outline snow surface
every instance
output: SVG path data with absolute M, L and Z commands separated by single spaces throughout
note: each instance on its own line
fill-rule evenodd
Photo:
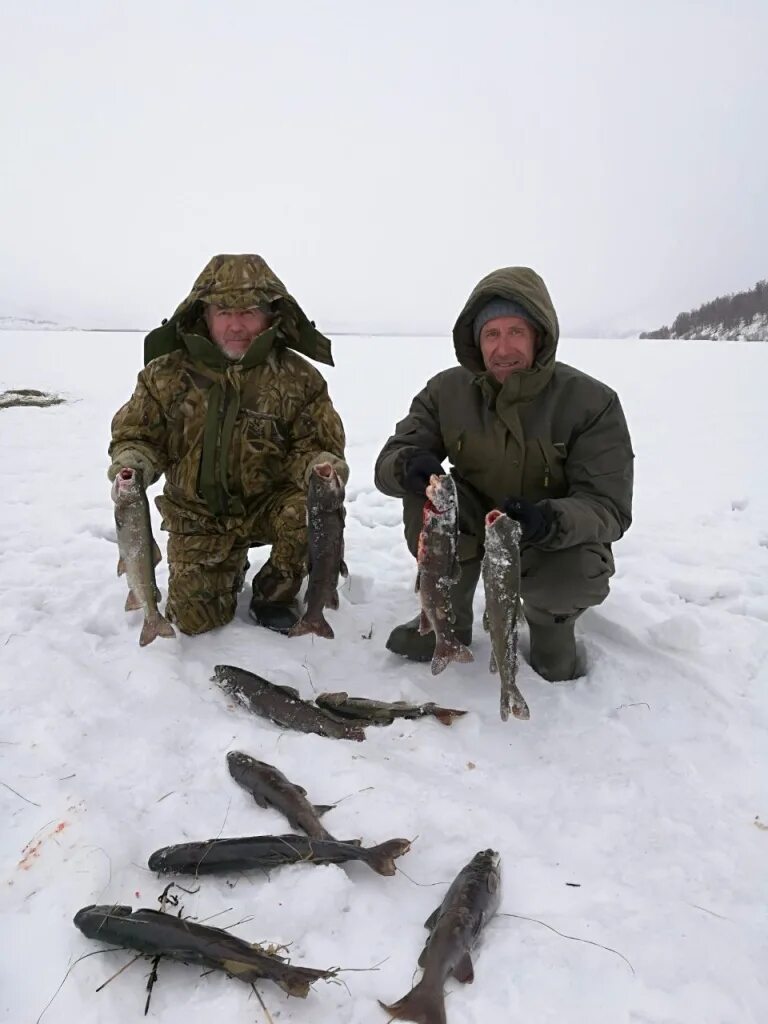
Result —
M 306 1001 L 290 999 L 266 981 L 260 991 L 276 1023 L 385 1024 L 377 999 L 392 1001 L 408 991 L 425 934 L 422 924 L 462 865 L 480 848 L 495 847 L 503 857 L 503 912 L 537 919 L 562 933 L 611 947 L 625 957 L 559 936 L 539 923 L 498 916 L 478 949 L 474 985 L 447 984 L 450 1024 L 763 1024 L 768 1018 L 768 692 L 768 487 L 764 419 L 768 346 L 664 341 L 564 341 L 560 356 L 616 387 L 623 399 L 637 453 L 635 526 L 616 548 L 617 572 L 609 600 L 579 622 L 589 661 L 588 676 L 573 684 L 552 687 L 521 663 L 519 683 L 531 707 L 531 722 L 499 721 L 498 679 L 488 673 L 489 640 L 476 631 L 475 664 L 451 666 L 439 678 L 384 651 L 387 632 L 415 611 L 414 568 L 402 538 L 399 503 L 379 495 L 371 485 L 374 455 L 427 376 L 453 362 L 447 339 L 341 338 L 328 385 L 347 426 L 352 473 L 348 491 L 347 560 L 352 574 L 333 622 L 337 640 L 275 637 L 248 622 L 244 592 L 234 624 L 210 635 L 138 646 L 141 614 L 124 614 L 125 582 L 115 576 L 117 553 L 105 455 L 111 415 L 130 393 L 141 356 L 140 335 L 24 332 L 3 334 L 0 388 L 32 387 L 64 394 L 67 406 L 0 411 L 0 651 L 3 697 L 0 712 L 0 855 L 0 1020 L 23 1024 L 115 1024 L 142 1020 L 148 964 L 137 962 L 97 994 L 94 990 L 130 959 L 125 952 L 106 952 L 78 962 L 50 1003 L 75 958 L 99 948 L 76 931 L 71 917 L 84 904 L 117 902 L 153 907 L 165 883 L 145 868 L 147 856 L 160 845 L 215 836 L 288 831 L 278 812 L 260 809 L 228 776 L 224 754 L 237 748 L 275 764 L 320 803 L 341 801 L 324 822 L 340 838 L 416 838 L 398 876 L 381 879 L 362 865 L 286 868 L 272 874 L 202 879 L 195 895 L 180 894 L 185 912 L 251 940 L 288 943 L 297 964 L 378 970 L 341 975 L 346 985 L 317 984 Z M 287 732 L 230 705 L 208 678 L 219 661 L 241 665 L 303 691 L 336 690 L 385 699 L 434 700 L 472 712 L 448 729 L 430 718 L 370 731 L 363 745 Z M 247 985 L 181 965 L 161 963 L 148 1019 L 170 1024 L 267 1020 Z M 253 573 L 267 552 L 253 550 Z M 165 596 L 167 566 L 157 574 Z

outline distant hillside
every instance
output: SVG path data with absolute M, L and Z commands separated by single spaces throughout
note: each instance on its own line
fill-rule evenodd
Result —
M 768 341 L 768 280 L 759 281 L 752 290 L 720 297 L 692 311 L 678 314 L 671 327 L 665 326 L 655 331 L 641 333 L 639 338 L 662 339 L 700 339 Z
M 28 317 L 24 317 L 0 315 L 0 330 L 53 330 L 57 331 L 64 330 L 70 330 L 74 328 L 48 320 Z

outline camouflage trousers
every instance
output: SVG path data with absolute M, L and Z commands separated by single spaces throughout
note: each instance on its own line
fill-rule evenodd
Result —
M 531 622 L 547 625 L 574 619 L 588 607 L 602 604 L 609 592 L 609 580 L 615 570 L 610 545 L 593 542 L 555 551 L 545 551 L 529 545 L 521 545 L 521 595 L 526 619 Z M 482 558 L 484 551 L 485 516 L 492 507 L 488 500 L 456 477 L 459 509 L 459 531 L 458 554 L 461 570 L 461 582 L 455 591 L 454 610 L 458 622 L 465 628 L 472 626 L 472 599 L 481 574 Z M 406 542 L 411 553 L 416 557 L 421 528 L 424 499 L 408 494 L 404 500 L 403 514 Z
M 169 570 L 169 585 L 166 615 L 184 634 L 199 634 L 230 622 L 235 614 L 238 594 L 242 590 L 248 565 L 248 548 L 272 544 L 272 549 L 268 560 L 253 580 L 254 593 L 264 600 L 290 604 L 297 594 L 306 571 L 307 542 L 306 531 L 306 495 L 294 489 L 283 489 L 273 493 L 246 516 L 238 520 L 232 518 L 207 524 L 198 517 L 193 519 L 173 514 L 168 503 L 161 498 L 158 502 L 169 534 L 167 549 Z

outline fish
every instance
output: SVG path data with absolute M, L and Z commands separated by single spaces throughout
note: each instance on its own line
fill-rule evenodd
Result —
M 250 984 L 263 979 L 272 980 L 289 995 L 306 998 L 314 981 L 332 979 L 338 972 L 334 970 L 323 970 L 292 965 L 286 959 L 263 949 L 257 944 L 250 944 L 222 929 L 204 925 L 153 909 L 143 908 L 135 910 L 125 905 L 90 905 L 79 910 L 74 917 L 74 924 L 86 937 L 126 948 L 134 949 L 149 956 L 165 956 L 181 962 L 224 971 L 231 976 Z
M 314 733 L 327 737 L 361 741 L 365 739 L 365 732 L 360 724 L 346 720 L 303 700 L 297 690 L 291 687 L 274 684 L 256 674 L 234 666 L 216 665 L 213 678 L 223 691 L 257 714 L 274 722 L 282 727 L 308 733 Z
M 444 985 L 450 974 L 463 984 L 474 981 L 474 968 L 470 954 L 483 928 L 498 909 L 501 889 L 500 858 L 496 851 L 488 849 L 477 853 L 455 878 L 442 902 L 425 923 L 429 936 L 418 962 L 425 972 L 414 988 L 398 1001 L 389 1005 L 380 1001 L 380 1005 L 395 1019 L 412 1021 L 418 1024 L 446 1024 Z
M 418 542 L 417 559 L 418 567 L 416 589 L 420 596 L 421 616 L 419 630 L 422 635 L 434 631 L 436 639 L 435 649 L 431 664 L 431 673 L 436 675 L 443 671 L 450 662 L 468 663 L 474 660 L 471 651 L 457 639 L 454 633 L 450 594 L 453 583 L 460 571 L 457 556 L 458 526 L 458 499 L 455 482 L 450 475 L 433 475 L 426 490 L 427 499 L 423 508 L 423 523 Z
M 119 471 L 113 482 L 112 491 L 119 557 L 117 569 L 118 576 L 126 575 L 129 589 L 125 607 L 126 611 L 142 609 L 144 613 L 144 620 L 138 644 L 145 646 L 159 636 L 171 638 L 176 636 L 173 627 L 159 611 L 157 603 L 161 596 L 155 580 L 155 567 L 160 561 L 162 556 L 152 534 L 149 506 L 140 471 L 126 468 Z
M 314 467 L 310 476 L 307 498 L 308 578 L 306 596 L 306 608 L 303 615 L 287 634 L 292 637 L 311 634 L 330 639 L 334 639 L 334 632 L 324 615 L 325 607 L 337 610 L 339 606 L 338 587 L 339 576 L 348 577 L 348 570 L 344 560 L 345 488 L 338 475 L 330 464 Z
M 333 809 L 333 805 L 314 805 L 309 802 L 305 789 L 289 781 L 286 776 L 275 767 L 238 751 L 232 751 L 227 754 L 227 761 L 230 774 L 237 783 L 251 794 L 258 805 L 264 808 L 271 806 L 282 813 L 293 827 L 300 829 L 312 838 L 334 841 L 334 837 L 325 829 L 319 819 L 321 815 Z
M 501 684 L 500 707 L 501 720 L 507 721 L 511 712 L 516 719 L 527 720 L 531 717 L 528 704 L 516 684 L 518 665 L 518 640 L 520 601 L 520 544 L 521 528 L 519 523 L 498 510 L 491 510 L 485 518 L 485 550 L 482 565 L 486 607 L 483 621 L 491 641 L 490 672 L 498 672 Z
M 320 707 L 331 711 L 338 716 L 352 720 L 360 720 L 372 725 L 387 725 L 399 718 L 412 719 L 428 716 L 433 716 L 444 725 L 450 726 L 455 718 L 465 715 L 466 711 L 443 707 L 431 702 L 423 704 L 410 704 L 406 702 L 386 702 L 363 698 L 350 697 L 346 692 L 321 693 L 315 699 L 315 703 Z
M 393 839 L 371 847 L 363 847 L 359 840 L 317 840 L 304 836 L 288 834 L 273 836 L 256 836 L 207 840 L 174 845 L 162 848 L 152 853 L 148 860 L 150 870 L 165 874 L 218 874 L 256 869 L 268 870 L 284 865 L 304 862 L 321 865 L 360 861 L 380 875 L 390 876 L 396 873 L 395 860 L 410 850 L 411 841 L 406 839 Z

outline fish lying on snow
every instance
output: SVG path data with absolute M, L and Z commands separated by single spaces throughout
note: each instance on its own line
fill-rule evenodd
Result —
M 164 956 L 186 963 L 224 971 L 229 975 L 249 983 L 264 979 L 272 980 L 289 995 L 305 998 L 313 981 L 332 979 L 338 971 L 293 966 L 284 958 L 267 952 L 257 945 L 252 945 L 222 929 L 203 925 L 152 909 L 141 908 L 134 911 L 129 906 L 113 905 L 100 906 L 92 905 L 78 911 L 73 922 L 86 937 L 125 948 L 130 948 L 151 956 Z
M 117 570 L 118 576 L 126 574 L 129 590 L 125 607 L 126 611 L 142 609 L 145 615 L 139 642 L 142 647 L 150 643 L 158 636 L 175 637 L 175 630 L 159 611 L 157 604 L 161 596 L 155 580 L 155 568 L 162 556 L 152 534 L 149 507 L 140 472 L 127 468 L 121 470 L 114 479 L 112 492 L 119 558 Z
M 233 697 L 256 714 L 269 719 L 282 727 L 329 737 L 361 741 L 365 739 L 365 732 L 359 724 L 341 718 L 302 699 L 298 691 L 291 687 L 274 684 L 255 674 L 235 666 L 217 665 L 214 670 L 214 679 L 224 692 Z
M 418 1024 L 446 1024 L 444 985 L 450 974 L 463 984 L 474 981 L 474 970 L 470 953 L 486 923 L 496 912 L 500 899 L 500 857 L 493 849 L 477 853 L 455 878 L 441 904 L 424 923 L 430 934 L 418 962 L 424 970 L 422 978 L 408 994 L 391 1005 L 381 1004 L 395 1019 L 414 1021 Z
M 394 875 L 396 871 L 395 860 L 410 850 L 411 841 L 404 839 L 393 839 L 372 847 L 363 847 L 358 840 L 319 840 L 297 835 L 281 835 L 218 839 L 180 844 L 159 849 L 150 856 L 148 863 L 150 870 L 168 874 L 219 874 L 256 869 L 269 870 L 283 865 L 305 862 L 320 865 L 361 861 L 380 875 Z
M 334 840 L 333 836 L 325 829 L 319 819 L 321 815 L 332 809 L 332 805 L 313 805 L 307 798 L 306 790 L 288 780 L 286 776 L 275 767 L 238 751 L 232 751 L 227 754 L 227 761 L 231 777 L 252 795 L 257 804 L 262 807 L 273 807 L 285 816 L 292 826 L 302 830 L 311 838 L 318 839 Z
M 417 560 L 418 570 L 416 587 L 420 597 L 421 609 L 420 634 L 435 632 L 436 644 L 431 666 L 433 676 L 442 672 L 450 662 L 473 662 L 473 656 L 470 650 L 455 637 L 453 623 L 454 619 L 450 599 L 451 589 L 459 571 L 457 555 L 458 529 L 458 500 L 455 483 L 450 475 L 439 476 L 433 475 L 427 488 L 423 514 L 423 523 L 418 542 Z
M 516 684 L 518 664 L 518 640 L 520 597 L 520 552 L 519 545 L 521 530 L 519 523 L 497 510 L 492 510 L 485 518 L 485 551 L 482 566 L 486 605 L 484 624 L 490 635 L 492 651 L 490 665 L 491 672 L 498 671 L 501 683 L 500 711 L 502 720 L 506 721 L 511 711 L 515 718 L 526 720 L 530 718 L 529 706 Z
M 444 725 L 451 726 L 454 718 L 465 715 L 466 711 L 442 707 L 434 703 L 412 704 L 405 702 L 386 702 L 363 698 L 350 697 L 346 692 L 321 693 L 315 699 L 315 703 L 322 708 L 328 710 L 341 717 L 359 721 L 374 725 L 389 725 L 397 719 L 416 719 L 421 717 L 432 716 Z
M 347 577 L 348 571 L 344 561 L 344 506 L 345 488 L 338 475 L 330 465 L 314 467 L 310 476 L 307 499 L 308 581 L 306 595 L 306 609 L 302 617 L 291 629 L 288 635 L 294 637 L 310 633 L 333 640 L 334 632 L 324 615 L 325 608 L 339 609 L 338 586 L 339 575 Z

